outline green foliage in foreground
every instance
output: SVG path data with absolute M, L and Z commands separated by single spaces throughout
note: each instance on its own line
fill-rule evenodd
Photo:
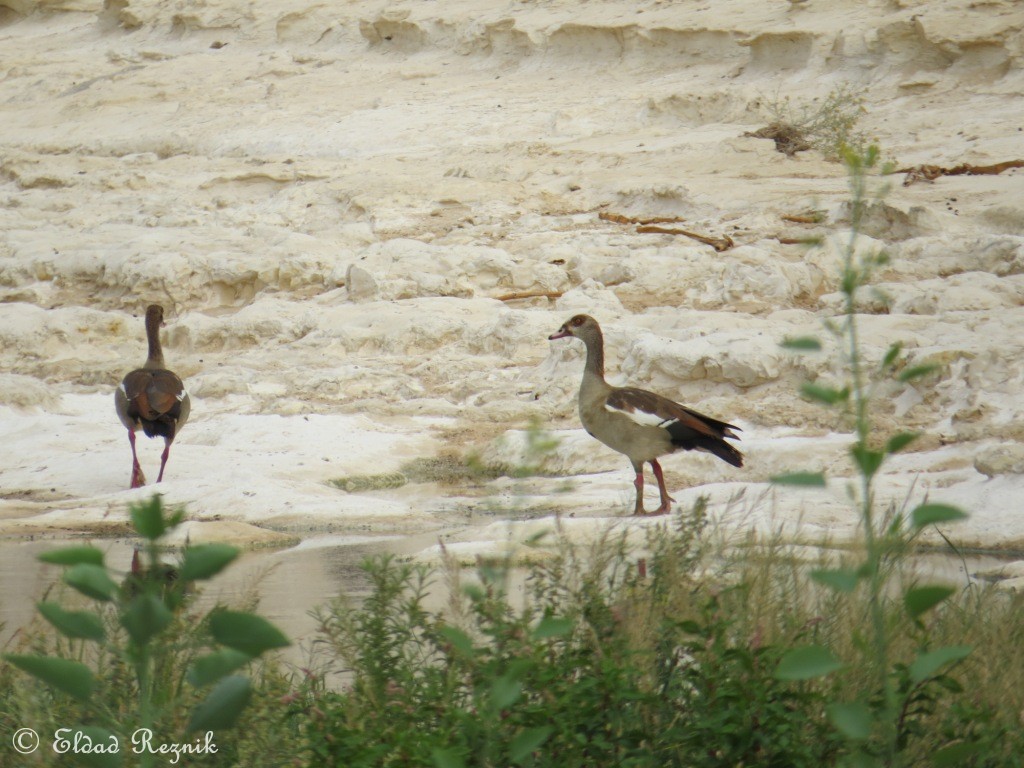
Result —
M 167 755 L 133 752 L 133 738 L 143 729 L 152 733 L 152 744 L 202 744 L 205 731 L 221 734 L 237 725 L 254 694 L 252 679 L 241 673 L 265 652 L 288 645 L 288 639 L 271 623 L 249 612 L 217 608 L 204 616 L 186 613 L 199 583 L 216 576 L 238 556 L 237 548 L 218 543 L 185 547 L 176 569 L 161 562 L 161 539 L 183 520 L 183 511 L 168 513 L 157 494 L 150 501 L 130 507 L 133 526 L 146 545 L 129 573 L 118 573 L 104 562 L 104 552 L 92 546 L 73 546 L 42 553 L 41 560 L 64 568 L 62 582 L 81 596 L 70 611 L 59 602 L 43 601 L 36 606 L 52 631 L 30 631 L 24 635 L 22 652 L 3 655 L 6 662 L 44 685 L 17 688 L 11 667 L 3 669 L 2 708 L 15 728 L 30 723 L 50 741 L 59 729 L 67 729 L 67 739 L 83 746 L 76 759 L 91 766 L 152 765 L 168 762 Z M 193 758 L 208 766 L 225 765 L 235 751 L 221 738 L 220 757 L 206 752 Z M 36 757 L 42 761 L 57 759 L 48 742 Z M 281 680 L 262 675 L 269 690 L 281 686 Z
M 899 343 L 891 346 L 876 367 L 869 367 L 864 360 L 857 309 L 859 293 L 870 289 L 874 271 L 889 261 L 884 251 L 858 249 L 863 214 L 872 197 L 885 195 L 885 187 L 872 189 L 881 166 L 879 150 L 873 146 L 857 150 L 843 146 L 841 154 L 848 171 L 850 191 L 850 229 L 842 250 L 844 258 L 839 282 L 845 305 L 841 316 L 826 323 L 840 350 L 838 385 L 805 382 L 800 389 L 803 396 L 828 408 L 843 409 L 854 431 L 850 457 L 858 479 L 847 488 L 860 516 L 864 557 L 848 567 L 818 569 L 811 577 L 840 596 L 850 595 L 863 585 L 868 607 L 864 645 L 844 661 L 825 646 L 813 644 L 792 648 L 784 656 L 776 674 L 783 680 L 809 680 L 833 674 L 856 658 L 875 673 L 874 685 L 854 696 L 845 691 L 827 704 L 828 719 L 849 743 L 856 766 L 890 766 L 904 764 L 909 735 L 907 713 L 932 709 L 939 698 L 962 692 L 947 672 L 972 654 L 972 646 L 960 644 L 935 647 L 925 623 L 930 612 L 955 594 L 955 589 L 945 585 L 912 583 L 900 586 L 902 606 L 911 622 L 917 649 L 909 655 L 895 655 L 895 637 L 887 613 L 887 593 L 891 592 L 892 567 L 924 528 L 951 523 L 967 515 L 950 505 L 924 502 L 907 514 L 890 506 L 883 515 L 876 502 L 876 481 L 886 461 L 915 442 L 918 433 L 902 432 L 880 441 L 873 428 L 871 403 L 879 383 L 893 379 L 904 385 L 925 379 L 937 366 L 909 363 Z M 936 765 L 955 765 L 982 747 L 969 739 L 957 738 L 942 746 L 933 758 Z M 778 485 L 827 486 L 823 473 L 799 472 L 774 478 Z M 823 347 L 816 336 L 785 340 L 782 345 L 796 353 L 816 353 Z
M 583 554 L 566 547 L 552 564 L 532 567 L 517 597 L 505 564 L 483 567 L 473 583 L 462 585 L 455 565 L 447 570 L 453 601 L 443 616 L 425 608 L 433 570 L 385 559 L 365 565 L 373 587 L 370 597 L 355 611 L 338 606 L 320 616 L 329 650 L 353 677 L 351 689 L 342 693 L 320 692 L 311 703 L 311 750 L 319 764 L 334 766 L 407 765 L 439 766 L 670 766 L 729 765 L 753 762 L 765 765 L 825 764 L 841 746 L 822 717 L 794 717 L 809 710 L 814 694 L 777 682 L 772 674 L 781 650 L 773 645 L 758 646 L 738 637 L 720 599 L 707 591 L 682 614 L 668 608 L 694 585 L 687 573 L 698 555 L 703 517 L 680 518 L 671 532 L 665 526 L 652 538 L 651 579 L 641 577 L 623 542 L 605 541 L 601 548 Z
M 636 766 L 776 766 L 812 768 L 863 764 L 863 746 L 873 740 L 878 661 L 872 654 L 869 595 L 863 580 L 847 593 L 822 584 L 810 574 L 849 568 L 845 561 L 800 562 L 781 544 L 754 540 L 726 547 L 715 538 L 700 507 L 662 521 L 633 547 L 613 533 L 585 548 L 558 536 L 550 560 L 520 570 L 498 561 L 466 573 L 453 563 L 434 568 L 383 558 L 365 563 L 370 594 L 357 605 L 335 604 L 320 610 L 321 637 L 313 662 L 332 677 L 303 671 L 289 678 L 266 664 L 253 674 L 251 699 L 232 730 L 216 732 L 218 754 L 183 757 L 179 764 L 207 768 L 290 768 L 330 766 L 547 766 L 565 768 Z M 902 591 L 880 601 L 893 660 L 887 672 L 898 701 L 899 765 L 1017 767 L 1024 747 L 1020 716 L 1024 703 L 1024 597 L 971 587 L 930 606 L 938 592 L 906 602 Z M 104 614 L 105 644 L 34 631 L 25 654 L 85 663 L 93 672 L 88 704 L 51 685 L 25 686 L 25 674 L 12 665 L 0 666 L 0 730 L 8 734 L 28 723 L 46 734 L 71 723 L 123 732 L 139 722 L 140 687 L 131 661 L 120 652 L 129 631 Z M 224 671 L 214 633 L 247 654 L 260 636 L 231 621 L 215 630 L 212 616 L 187 611 L 175 610 L 171 626 L 151 641 L 153 722 L 157 741 L 187 741 L 185 728 L 211 689 L 190 684 L 189 676 Z M 68 765 L 42 750 L 23 766 Z M 913 577 L 899 562 L 888 571 L 896 583 Z M 806 653 L 794 663 L 791 654 L 797 648 L 828 649 L 816 658 Z M 74 631 L 93 635 L 98 626 L 86 619 Z M 975 648 L 962 662 L 953 657 L 963 645 Z M 125 755 L 124 765 L 139 765 L 136 755 Z
M 611 537 L 584 551 L 562 541 L 553 560 L 521 571 L 503 563 L 483 565 L 471 580 L 454 563 L 438 569 L 383 558 L 364 564 L 372 592 L 358 608 L 339 603 L 319 612 L 323 642 L 318 652 L 349 680 L 341 691 L 310 686 L 303 701 L 311 766 L 366 766 L 557 766 L 561 768 L 611 766 L 784 766 L 788 768 L 863 765 L 874 736 L 877 665 L 863 621 L 872 611 L 866 588 L 841 597 L 818 582 L 779 545 L 753 543 L 733 555 L 710 540 L 699 509 L 654 528 L 641 551 Z M 930 610 L 925 629 L 898 599 L 882 600 L 883 619 L 893 634 L 893 655 L 914 657 L 913 663 L 888 668 L 898 704 L 899 765 L 1013 766 L 1024 746 L 1019 721 L 1023 668 L 1011 636 L 1024 627 L 1020 599 L 993 592 L 969 592 Z M 989 662 L 1002 658 L 1009 679 L 978 685 L 983 662 L 963 657 L 963 645 L 984 647 Z M 438 592 L 451 597 L 443 608 L 436 607 Z M 929 642 L 939 651 L 913 653 Z

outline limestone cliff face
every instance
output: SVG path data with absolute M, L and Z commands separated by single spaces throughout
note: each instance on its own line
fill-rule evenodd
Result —
M 739 474 L 685 455 L 667 462 L 677 485 L 726 482 L 761 484 L 778 471 L 821 468 L 847 473 L 840 421 L 796 395 L 801 380 L 834 376 L 835 355 L 796 358 L 777 347 L 782 338 L 816 332 L 840 310 L 837 263 L 848 218 L 844 169 L 817 149 L 781 154 L 771 139 L 750 136 L 777 114 L 808 115 L 838 91 L 859 113 L 856 127 L 900 167 L 982 165 L 1024 159 L 1024 8 L 1014 0 L 688 2 L 455 0 L 443 3 L 169 2 L 162 0 L 0 0 L 0 458 L 1 516 L 27 526 L 74 517 L 85 526 L 120 504 L 128 447 L 107 400 L 119 378 L 143 356 L 140 310 L 156 300 L 167 307 L 166 350 L 194 396 L 192 421 L 180 439 L 168 493 L 202 515 L 284 524 L 309 509 L 324 527 L 426 525 L 449 519 L 443 488 L 348 498 L 323 484 L 339 475 L 394 470 L 406 459 L 482 444 L 499 464 L 520 438 L 489 442 L 535 418 L 572 431 L 580 351 L 544 340 L 574 311 L 593 313 L 606 329 L 611 378 L 649 388 L 743 425 L 748 466 Z M 942 372 L 921 386 L 889 384 L 879 392 L 879 428 L 923 430 L 919 448 L 893 462 L 883 484 L 891 495 L 927 492 L 978 511 L 962 531 L 973 544 L 1022 545 L 1020 462 L 978 458 L 1017 455 L 1024 432 L 1024 168 L 996 175 L 893 176 L 890 192 L 870 210 L 859 247 L 886 249 L 891 259 L 863 300 L 866 355 L 876 361 L 893 342 L 902 342 L 914 362 L 940 362 Z M 794 498 L 757 511 L 844 535 L 856 522 L 839 501 Z M 571 438 L 556 452 L 552 471 L 572 474 L 616 467 L 597 443 Z M 585 479 L 577 504 L 579 513 L 613 514 L 616 477 Z M 634 219 L 655 219 L 732 245 L 725 251 L 678 234 L 638 231 Z M 241 466 L 254 495 L 231 492 Z

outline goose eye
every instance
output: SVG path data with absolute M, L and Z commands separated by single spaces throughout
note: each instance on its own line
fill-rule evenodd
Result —
M 584 321 L 585 320 L 581 317 L 576 317 L 571 320 L 571 324 L 576 327 L 578 327 L 582 325 Z

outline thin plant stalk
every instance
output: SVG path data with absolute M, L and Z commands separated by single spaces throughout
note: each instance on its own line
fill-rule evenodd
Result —
M 868 394 L 864 381 L 857 321 L 856 290 L 866 277 L 866 269 L 854 262 L 867 195 L 867 171 L 875 165 L 878 153 L 870 150 L 864 156 L 848 152 L 846 157 L 851 193 L 851 229 L 844 256 L 844 273 L 842 287 L 845 297 L 845 320 L 851 390 L 857 439 L 855 447 L 862 455 L 869 450 L 868 437 L 871 431 Z M 883 593 L 885 579 L 881 566 L 883 546 L 875 529 L 873 484 L 876 472 L 860 467 L 860 508 L 864 532 L 868 574 L 869 600 L 874 649 L 876 656 L 879 689 L 883 695 L 885 715 L 880 720 L 884 732 L 885 764 L 891 765 L 896 755 L 897 743 L 896 713 L 898 704 L 896 692 L 889 674 L 889 637 L 886 627 Z

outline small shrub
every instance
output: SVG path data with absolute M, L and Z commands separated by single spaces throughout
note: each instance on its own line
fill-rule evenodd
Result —
M 860 155 L 866 153 L 869 141 L 856 126 L 865 110 L 863 96 L 847 84 L 834 89 L 821 101 L 794 103 L 790 97 L 775 98 L 765 106 L 770 125 L 748 135 L 760 138 L 770 138 L 775 141 L 777 150 L 791 156 L 800 151 L 815 149 L 821 152 L 826 159 L 837 162 L 842 160 L 844 152 L 847 148 Z

